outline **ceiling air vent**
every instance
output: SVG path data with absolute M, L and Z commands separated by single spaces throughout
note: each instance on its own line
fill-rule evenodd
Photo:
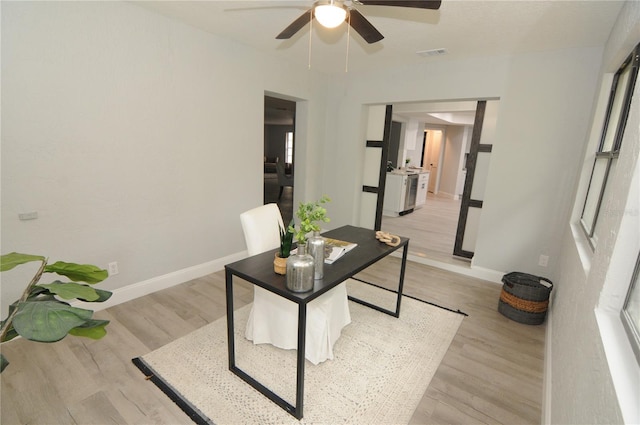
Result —
M 438 56 L 446 54 L 447 52 L 446 48 L 437 48 L 439 49 L 434 49 L 421 51 L 417 51 L 416 54 L 424 57 L 433 56 Z

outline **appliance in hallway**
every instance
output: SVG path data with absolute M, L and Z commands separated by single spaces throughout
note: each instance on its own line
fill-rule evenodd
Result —
M 407 176 L 406 186 L 405 201 L 404 208 L 400 215 L 408 214 L 414 210 L 416 204 L 418 185 L 419 174 L 412 174 Z
M 387 176 L 383 207 L 383 215 L 394 217 L 405 215 L 413 212 L 416 205 L 419 179 L 419 173 L 401 171 L 396 171 L 388 172 Z

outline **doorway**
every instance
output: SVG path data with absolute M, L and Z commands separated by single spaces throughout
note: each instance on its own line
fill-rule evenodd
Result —
M 284 223 L 289 223 L 293 216 L 293 195 L 295 176 L 294 160 L 295 156 L 295 130 L 296 102 L 272 96 L 264 95 L 264 102 L 264 187 L 263 198 L 264 204 L 276 203 L 280 210 Z
M 461 205 L 461 195 L 466 175 L 465 160 L 468 152 L 474 120 L 476 105 L 475 101 L 465 102 L 430 102 L 393 105 L 393 119 L 406 123 L 405 129 L 416 129 L 415 135 L 407 133 L 400 135 L 405 142 L 397 156 L 410 160 L 409 164 L 417 164 L 408 171 L 429 172 L 425 202 L 409 214 L 398 216 L 383 215 L 381 230 L 411 238 L 408 254 L 439 262 L 469 267 L 469 261 L 453 256 L 458 221 Z
M 430 128 L 425 128 L 425 132 L 423 154 L 423 169 L 428 170 L 429 171 L 428 192 L 435 194 L 438 194 L 438 185 L 440 177 L 439 171 L 442 169 L 439 167 L 444 151 L 443 147 L 444 141 L 444 129 Z

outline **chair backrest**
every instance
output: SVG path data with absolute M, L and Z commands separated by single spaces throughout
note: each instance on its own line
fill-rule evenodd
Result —
M 281 186 L 288 186 L 293 187 L 293 177 L 288 175 L 286 175 L 285 168 L 284 164 L 282 162 L 278 161 L 276 163 L 276 169 L 278 180 L 278 184 Z
M 286 182 L 285 168 L 284 167 L 283 163 L 277 160 L 276 165 L 276 170 L 278 178 L 280 185 L 283 185 L 282 181 Z
M 255 255 L 271 249 L 277 248 L 280 244 L 279 227 L 284 227 L 282 216 L 276 203 L 270 203 L 247 211 L 241 214 L 240 218 L 249 255 Z

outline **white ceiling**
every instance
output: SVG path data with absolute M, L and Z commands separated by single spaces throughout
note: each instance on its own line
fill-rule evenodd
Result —
M 455 102 L 427 102 L 401 103 L 393 105 L 393 113 L 397 116 L 408 119 L 414 118 L 428 124 L 445 125 L 473 125 L 475 118 L 475 114 L 477 103 L 476 101 L 457 101 Z
M 443 0 L 438 11 L 397 7 L 375 6 L 357 6 L 358 10 L 386 37 L 380 42 L 369 45 L 355 32 L 351 30 L 348 55 L 348 73 L 353 74 L 374 68 L 404 66 L 440 61 L 457 60 L 471 57 L 505 55 L 581 47 L 604 46 L 623 2 L 614 0 L 599 1 L 557 0 L 466 0 Z M 133 1 L 140 6 L 214 34 L 237 41 L 307 67 L 309 59 L 309 24 L 289 40 L 276 40 L 275 36 L 313 5 L 313 0 L 193 1 Z M 343 24 L 331 31 L 314 23 L 311 41 L 311 68 L 329 74 L 344 73 L 347 65 L 347 25 Z M 460 111 L 458 106 L 436 105 L 444 109 L 433 110 L 433 106 L 394 105 L 394 112 L 407 117 L 419 117 L 426 122 L 438 124 L 456 123 L 461 124 L 472 120 L 474 107 Z M 443 48 L 447 50 L 446 55 L 422 57 L 415 52 Z M 424 115 L 425 110 L 446 115 Z
M 357 6 L 358 10 L 386 37 L 380 42 L 369 45 L 355 32 L 351 32 L 348 56 L 348 73 L 355 73 L 376 67 L 397 66 L 478 56 L 507 55 L 556 49 L 599 46 L 604 45 L 622 5 L 622 1 L 531 0 L 487 1 L 483 0 L 443 0 L 438 11 L 411 8 L 376 6 Z M 313 0 L 193 1 L 135 1 L 140 6 L 215 34 L 238 41 L 305 66 L 309 57 L 309 24 L 289 40 L 276 40 L 275 36 L 313 4 Z M 314 24 L 312 39 L 311 68 L 326 73 L 345 73 L 347 51 L 347 25 L 343 24 L 331 31 Z M 423 57 L 415 52 L 441 48 L 447 49 L 447 55 Z

